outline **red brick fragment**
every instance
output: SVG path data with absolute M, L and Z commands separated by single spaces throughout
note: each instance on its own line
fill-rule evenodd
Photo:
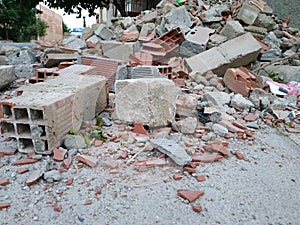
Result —
M 102 192 L 101 188 L 97 187 L 96 190 L 96 195 L 100 195 Z
M 10 208 L 9 207 L 11 206 L 10 203 L 0 203 L 0 209 Z
M 183 178 L 183 174 L 179 173 L 174 175 L 173 176 L 174 181 L 175 180 L 179 180 Z
M 74 178 L 71 178 L 67 180 L 67 185 L 72 185 L 74 181 Z
M 195 201 L 200 197 L 204 195 L 204 192 L 202 191 L 194 190 L 196 191 L 190 190 L 178 190 L 177 193 L 178 196 L 183 198 L 187 200 L 191 203 Z
M 54 211 L 59 212 L 61 211 L 61 209 L 57 202 L 54 204 Z
M 14 166 L 22 165 L 33 164 L 39 161 L 35 159 L 21 159 L 13 163 Z
M 72 162 L 72 156 L 67 157 L 69 158 L 64 159 L 62 163 L 63 167 L 66 167 L 64 168 L 69 169 Z
M 185 171 L 189 173 L 196 173 L 197 172 L 195 168 L 188 167 L 184 167 L 184 171 Z
M 35 183 L 42 177 L 43 173 L 41 170 L 33 170 L 29 176 L 29 177 L 26 182 L 26 185 L 29 186 L 33 185 Z
M 222 143 L 214 142 L 216 143 L 209 144 L 211 145 L 204 146 L 204 148 L 205 150 L 219 153 L 224 156 L 226 156 L 224 157 L 228 156 L 228 152 L 227 150 Z
M 85 164 L 86 164 L 91 167 L 95 167 L 96 166 L 98 162 L 97 158 L 92 157 L 92 156 L 83 155 L 79 155 L 75 158 L 77 158 L 77 160 Z
M 217 161 L 223 158 L 223 156 L 219 154 L 215 154 L 205 153 L 202 154 L 196 153 L 192 155 L 192 161 L 195 162 L 202 162 L 206 163 L 213 162 Z
M 198 182 L 202 182 L 206 180 L 205 176 L 204 175 L 200 175 L 196 177 L 196 179 Z
M 57 148 L 56 147 L 53 151 L 53 159 L 57 161 L 63 161 L 64 159 L 64 157 L 67 152 L 67 150 L 61 147 Z
M 257 120 L 258 118 L 258 116 L 257 115 L 253 113 L 250 113 L 244 117 L 245 120 L 249 122 L 252 122 Z
M 146 135 L 146 136 L 150 135 L 148 133 L 143 126 L 144 125 L 140 122 L 135 122 L 134 124 L 133 133 Z
M 91 205 L 92 204 L 92 200 L 88 200 L 83 204 L 86 205 Z
M 27 168 L 17 168 L 17 172 L 20 174 L 22 174 L 27 172 L 30 170 Z
M 103 141 L 101 140 L 95 140 L 94 145 L 96 147 L 100 147 L 103 143 Z
M 0 177 L 0 186 L 5 186 L 11 183 L 10 182 L 10 181 L 6 179 L 1 179 Z
M 200 213 L 202 210 L 202 209 L 201 205 L 193 205 L 192 208 L 194 212 Z
M 225 140 L 226 139 L 233 139 L 234 138 L 234 134 L 230 132 L 224 135 Z

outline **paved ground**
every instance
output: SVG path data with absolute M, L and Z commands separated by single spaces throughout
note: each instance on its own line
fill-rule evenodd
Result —
M 1 166 L 0 170 L 1 178 L 9 179 L 12 183 L 0 189 L 0 202 L 10 202 L 12 207 L 0 211 L 0 224 L 88 224 L 167 224 L 244 224 L 270 224 L 275 225 L 284 224 L 300 224 L 300 147 L 296 145 L 287 137 L 270 128 L 260 131 L 255 133 L 256 140 L 252 142 L 238 141 L 230 141 L 229 150 L 239 150 L 250 162 L 236 159 L 234 155 L 230 154 L 229 158 L 213 163 L 203 164 L 197 167 L 198 174 L 206 175 L 206 181 L 198 183 L 192 175 L 185 174 L 184 178 L 178 181 L 173 180 L 172 177 L 180 168 L 172 164 L 162 167 L 156 167 L 144 172 L 139 172 L 124 163 L 119 166 L 119 173 L 113 174 L 100 163 L 94 168 L 84 167 L 79 169 L 74 165 L 70 170 L 64 173 L 64 180 L 52 184 L 42 180 L 29 187 L 24 184 L 29 174 L 16 174 L 16 168 L 10 164 L 21 154 L 0 158 Z M 206 193 L 193 203 L 189 203 L 177 196 L 177 189 L 201 190 Z M 192 205 L 200 205 L 203 209 L 202 213 L 197 213 L 192 210 Z M 66 183 L 69 178 L 74 178 L 73 185 L 67 185 Z M 53 210 L 56 202 L 60 208 L 60 212 Z M 39 167 L 39 164 L 27 166 L 30 168 Z M 100 148 L 92 151 L 105 151 Z M 90 199 L 90 205 L 84 205 Z M 109 156 L 102 155 L 106 160 Z M 143 156 L 154 154 L 150 152 Z

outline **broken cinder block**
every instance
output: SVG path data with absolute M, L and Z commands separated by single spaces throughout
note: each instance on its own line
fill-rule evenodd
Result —
M 250 73 L 248 69 L 244 67 L 239 67 L 241 68 L 231 68 L 227 69 L 223 80 L 225 84 L 229 89 L 235 93 L 238 93 L 244 96 L 244 97 L 248 97 L 249 95 L 250 90 L 254 89 L 259 87 L 259 85 L 256 81 L 256 77 Z

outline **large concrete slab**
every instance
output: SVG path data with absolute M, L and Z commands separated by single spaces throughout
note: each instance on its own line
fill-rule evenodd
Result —
M 162 78 L 141 78 L 143 79 L 121 80 L 116 81 L 116 89 L 115 87 L 116 95 L 115 100 L 116 108 L 115 110 L 117 118 L 126 122 L 142 122 L 143 124 L 147 124 L 152 127 L 167 125 L 175 120 L 177 91 L 174 83 L 170 80 Z
M 261 46 L 258 42 L 249 32 L 240 36 L 230 40 L 224 43 L 217 47 L 212 48 L 206 51 L 192 57 L 186 59 L 185 63 L 190 72 L 197 72 L 201 74 L 204 74 L 209 71 L 212 71 L 217 74 L 223 76 L 227 68 L 234 67 L 238 67 L 246 65 L 256 60 L 260 52 Z

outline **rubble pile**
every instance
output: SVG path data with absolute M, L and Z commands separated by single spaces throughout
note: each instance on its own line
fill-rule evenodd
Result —
M 173 166 L 181 171 L 174 173 L 173 180 L 179 180 L 184 176 L 193 176 L 200 182 L 206 178 L 197 172 L 197 167 L 203 163 L 210 163 L 234 156 L 238 159 L 250 161 L 237 150 L 230 149 L 230 143 L 240 141 L 250 144 L 255 140 L 255 131 L 271 125 L 286 132 L 300 145 L 296 135 L 300 132 L 300 115 L 299 111 L 300 79 L 300 32 L 274 16 L 272 10 L 263 0 L 239 1 L 209 1 L 193 0 L 177 2 L 162 0 L 155 9 L 144 11 L 138 17 L 109 18 L 106 24 L 95 24 L 90 28 L 86 28 L 82 37 L 70 37 L 57 44 L 37 42 L 33 49 L 5 46 L 0 48 L 0 88 L 5 87 L 17 79 L 10 87 L 19 89 L 7 89 L 2 95 L 0 106 L 3 140 L 0 155 L 15 155 L 17 150 L 23 153 L 19 160 L 12 162 L 14 166 L 41 163 L 40 169 L 19 168 L 20 174 L 31 171 L 25 184 L 29 186 L 38 182 L 58 182 L 73 167 L 79 168 L 84 166 L 97 167 L 105 161 L 104 167 L 117 176 L 121 170 L 128 166 L 142 173 L 153 167 Z M 178 190 L 178 196 L 192 203 L 205 193 L 197 190 Z M 202 209 L 197 203 L 192 209 L 199 213 Z M 11 68 L 16 68 L 14 80 Z M 9 203 L 3 202 L 3 208 L 9 207 Z M 107 98 L 106 86 L 111 90 Z M 51 155 L 51 159 L 41 155 Z M 51 160 L 58 162 L 52 165 Z

